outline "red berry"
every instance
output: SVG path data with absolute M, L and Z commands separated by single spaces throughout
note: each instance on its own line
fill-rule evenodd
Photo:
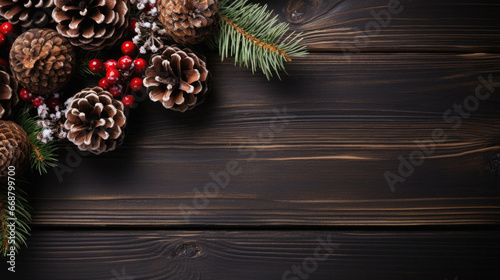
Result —
M 142 58 L 136 58 L 138 59 L 134 60 L 134 71 L 139 72 L 137 73 L 144 71 L 144 70 L 147 66 L 147 62 Z
M 149 11 L 155 7 L 155 5 L 153 4 L 148 4 L 144 9 L 144 13 L 148 13 Z
M 0 58 L 0 65 L 2 65 L 6 67 L 7 68 L 9 67 L 9 63 L 6 59 L 2 58 Z
M 112 69 L 117 69 L 118 65 L 117 61 L 112 59 L 107 61 L 104 64 L 105 69 L 107 72 L 111 70 Z
M 122 93 L 123 93 L 122 90 L 122 86 L 120 85 L 113 85 L 112 87 L 111 85 L 110 91 L 109 89 L 110 93 L 114 96 L 113 97 L 117 98 L 121 97 Z
M 136 19 L 132 19 L 130 23 L 130 30 L 132 33 L 136 33 L 135 31 L 136 25 L 138 21 Z
M 0 32 L 7 36 L 12 33 L 12 32 L 14 29 L 13 25 L 11 23 L 7 22 L 3 23 L 0 27 Z
M 48 104 L 49 108 L 54 109 L 58 106 L 62 105 L 61 104 L 61 100 L 58 98 L 54 98 L 54 97 L 50 99 L 49 98 Z
M 138 91 L 142 88 L 143 84 L 143 80 L 140 78 L 136 78 L 138 77 L 134 78 L 133 78 L 130 83 L 130 88 L 134 91 Z
M 121 50 L 124 55 L 133 55 L 135 53 L 136 49 L 136 48 L 132 41 L 125 41 L 121 46 Z
M 34 98 L 33 103 L 34 107 L 37 108 L 43 104 L 45 104 L 45 101 L 43 97 L 37 96 L 39 97 Z
M 122 98 L 122 100 L 123 104 L 127 107 L 129 107 L 129 108 L 133 106 L 135 102 L 134 97 L 131 95 L 127 95 Z
M 93 73 L 97 73 L 101 71 L 103 66 L 103 64 L 101 60 L 99 59 L 92 59 L 89 63 L 89 68 Z
M 7 41 L 4 34 L 2 33 L 0 33 L 0 45 L 2 45 Z
M 107 80 L 107 78 L 101 78 L 98 83 L 99 87 L 100 87 L 104 89 L 109 89 L 110 85 L 111 86 Z
M 22 88 L 20 91 L 19 95 L 23 101 L 28 102 L 32 102 L 34 98 L 33 94 L 28 90 L 26 88 Z
M 120 74 L 119 70 L 115 69 L 112 69 L 108 71 L 106 75 L 106 78 L 109 84 L 113 85 L 117 83 L 118 82 L 120 78 Z
M 133 61 L 129 56 L 122 56 L 118 61 L 118 68 L 121 70 L 125 71 L 130 69 L 132 65 Z

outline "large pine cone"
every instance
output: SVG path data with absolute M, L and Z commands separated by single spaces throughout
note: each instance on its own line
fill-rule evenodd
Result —
M 11 75 L 6 72 L 4 68 L 0 66 L 0 119 L 9 117 L 11 115 L 12 109 L 18 102 L 17 88 L 18 86 L 16 81 Z
M 76 145 L 83 151 L 89 151 L 95 154 L 112 151 L 123 142 L 124 136 L 124 129 L 126 125 L 126 117 L 124 113 L 124 106 L 122 102 L 117 100 L 107 91 L 99 87 L 84 89 L 75 95 L 66 113 L 66 119 L 64 127 L 68 132 L 68 139 Z
M 26 169 L 29 163 L 30 151 L 30 143 L 27 134 L 20 126 L 13 122 L 0 120 L 0 181 L 6 181 L 10 165 L 14 167 L 16 176 L 21 175 Z
M 10 53 L 10 65 L 14 78 L 24 87 L 33 92 L 40 94 L 51 94 L 63 88 L 69 81 L 75 69 L 76 64 L 75 51 L 71 44 L 63 37 L 55 31 L 51 29 L 31 29 L 20 35 L 13 43 Z
M 2 16 L 8 20 L 13 24 L 17 24 L 20 23 L 24 27 L 43 27 L 52 21 L 51 15 L 54 4 L 54 0 L 0 0 L 0 16 Z
M 180 44 L 197 44 L 207 38 L 213 30 L 216 23 L 218 8 L 217 0 L 159 0 L 157 6 L 159 10 L 159 18 L 165 28 L 167 34 L 171 36 L 173 40 Z
M 55 0 L 55 8 L 52 14 L 53 19 L 58 23 L 57 27 L 57 31 L 65 37 L 69 39 L 72 45 L 88 50 L 99 50 L 116 44 L 127 33 L 129 22 L 128 16 L 130 11 L 127 0 L 84 0 L 80 1 L 74 0 Z
M 161 55 L 156 55 L 151 58 L 150 66 L 146 71 L 146 77 L 143 82 L 146 87 L 148 87 L 150 99 L 155 102 L 160 101 L 165 108 L 177 111 L 184 112 L 193 108 L 197 105 L 202 103 L 208 90 L 208 72 L 204 57 L 199 57 L 189 49 L 182 50 L 177 47 L 169 47 L 165 49 Z

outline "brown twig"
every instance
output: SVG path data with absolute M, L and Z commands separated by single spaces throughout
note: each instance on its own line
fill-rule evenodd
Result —
M 274 45 L 269 44 L 258 39 L 249 34 L 235 23 L 223 16 L 222 15 L 222 19 L 226 22 L 232 26 L 240 33 L 245 37 L 252 41 L 252 42 L 260 47 L 262 47 L 280 55 L 283 55 L 288 62 L 292 61 L 292 59 L 287 55 L 285 51 L 278 48 Z
M 38 148 L 34 145 L 32 145 L 33 149 L 37 155 L 37 160 L 41 162 L 42 162 L 46 159 L 44 159 L 42 154 L 39 152 Z

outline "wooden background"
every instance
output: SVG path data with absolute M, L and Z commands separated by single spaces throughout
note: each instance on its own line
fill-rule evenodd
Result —
M 74 151 L 63 149 L 60 162 L 72 170 L 58 179 L 55 172 L 37 180 L 30 193 L 34 208 L 33 234 L 26 249 L 18 256 L 15 275 L 7 273 L 5 263 L 0 273 L 3 279 L 89 279 L 141 280 L 168 279 L 500 279 L 500 178 L 492 170 L 492 161 L 500 151 L 500 87 L 456 127 L 443 119 L 443 113 L 473 96 L 481 76 L 500 82 L 500 2 L 492 1 L 400 0 L 401 12 L 393 15 L 387 25 L 368 37 L 362 37 L 366 26 L 375 20 L 372 14 L 389 9 L 387 0 L 336 1 L 290 0 L 266 2 L 295 30 L 304 32 L 311 54 L 287 64 L 290 76 L 269 82 L 262 76 L 233 66 L 231 61 L 220 62 L 216 55 L 209 56 L 209 66 L 213 75 L 210 94 L 206 102 L 194 111 L 183 114 L 167 111 L 160 104 L 144 101 L 131 113 L 127 140 L 119 150 L 105 155 L 74 157 Z M 416 140 L 430 144 L 434 129 L 442 129 L 447 136 L 412 174 L 392 190 L 383 175 L 386 170 L 397 174 L 400 155 L 406 158 L 417 148 Z M 315 253 L 318 238 L 331 241 L 336 247 L 313 271 L 302 277 L 283 274 Z M 225 170 L 228 163 L 237 162 L 242 172 L 230 177 L 229 185 L 203 200 L 195 193 L 213 180 L 209 173 Z M 280 130 L 262 139 L 276 114 L 285 108 L 290 116 Z M 341 47 L 357 44 L 359 49 L 347 55 Z M 192 207 L 189 216 L 182 210 Z

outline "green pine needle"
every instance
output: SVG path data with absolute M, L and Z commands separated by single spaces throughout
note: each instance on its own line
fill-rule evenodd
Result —
M 235 65 L 244 66 L 252 69 L 253 74 L 259 68 L 269 80 L 275 72 L 279 79 L 281 70 L 286 73 L 284 63 L 292 60 L 292 57 L 302 56 L 307 54 L 306 47 L 301 44 L 302 38 L 301 34 L 291 33 L 285 37 L 289 30 L 288 23 L 280 23 L 277 16 L 273 16 L 273 11 L 268 9 L 267 5 L 253 4 L 249 4 L 247 0 L 236 0 L 229 4 L 229 0 L 221 0 L 219 3 L 220 16 L 219 25 L 209 45 L 217 46 L 222 60 L 233 55 L 235 59 Z
M 17 122 L 26 132 L 28 136 L 29 140 L 31 144 L 31 148 L 30 160 L 31 168 L 37 170 L 40 175 L 48 172 L 47 168 L 56 166 L 57 159 L 56 158 L 55 152 L 57 149 L 55 140 L 45 144 L 38 140 L 37 137 L 40 132 L 42 132 L 43 128 L 37 125 L 37 120 L 40 118 L 30 116 L 29 112 L 29 108 L 25 107 L 27 108 L 23 108 L 18 118 Z
M 26 240 L 29 235 L 31 230 L 29 226 L 31 222 L 31 208 L 26 199 L 26 193 L 21 190 L 20 186 L 28 183 L 24 180 L 15 178 L 11 183 L 5 182 L 0 185 L 0 230 L 1 234 L 0 245 L 0 254 L 6 256 L 12 245 L 15 249 L 16 254 L 21 247 L 22 246 L 27 246 Z M 15 223 L 15 243 L 8 244 L 10 232 L 6 225 L 13 221 L 8 218 L 16 218 Z M 8 199 L 10 191 L 10 197 L 15 197 L 15 204 L 10 206 Z M 15 207 L 15 211 L 10 210 L 14 207 Z

